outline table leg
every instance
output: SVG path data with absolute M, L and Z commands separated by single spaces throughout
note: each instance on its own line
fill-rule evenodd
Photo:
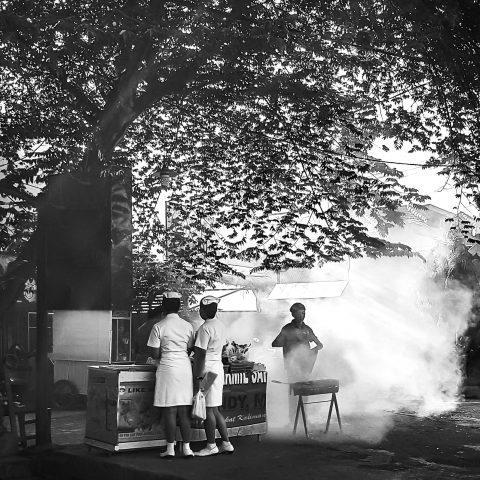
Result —
M 299 403 L 301 407 L 303 421 L 305 433 L 306 438 L 308 438 L 308 433 L 306 419 L 306 415 L 302 396 L 299 396 Z
M 328 433 L 329 428 L 330 424 L 332 411 L 334 403 L 335 394 L 332 394 L 329 410 L 326 427 L 324 434 Z
M 297 406 L 295 418 L 294 425 L 293 433 L 294 435 L 296 434 L 298 419 L 299 414 L 300 410 L 301 400 L 301 396 L 299 396 L 299 398 Z
M 338 424 L 340 429 L 340 431 L 342 431 L 342 427 L 341 420 L 339 412 L 338 404 L 337 402 L 336 395 L 334 392 L 333 396 L 334 404 L 336 412 Z

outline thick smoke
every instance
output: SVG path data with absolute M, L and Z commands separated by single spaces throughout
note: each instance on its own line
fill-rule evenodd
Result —
M 345 433 L 376 439 L 388 429 L 391 422 L 385 412 L 409 411 L 419 415 L 431 415 L 451 409 L 458 398 L 461 375 L 459 357 L 455 345 L 456 338 L 466 327 L 470 307 L 471 293 L 459 287 L 446 290 L 434 282 L 426 264 L 419 258 L 383 258 L 379 260 L 361 259 L 352 261 L 349 273 L 349 283 L 341 296 L 334 298 L 300 300 L 306 305 L 306 322 L 324 345 L 318 356 L 310 379 L 335 378 L 340 380 L 339 405 L 345 424 Z M 271 349 L 271 343 L 283 325 L 290 321 L 289 305 L 299 299 L 284 301 L 262 300 L 262 314 L 251 313 L 220 315 L 228 329 L 230 338 L 240 343 L 252 343 L 250 359 L 266 364 L 269 374 L 267 401 L 269 428 L 274 429 L 284 427 L 287 433 L 292 427 L 288 415 L 288 385 L 272 384 L 271 380 L 287 381 L 284 369 L 281 349 Z M 306 406 L 309 421 L 324 426 L 328 409 L 327 403 Z M 376 419 L 376 423 L 369 422 L 369 429 L 360 423 L 363 416 Z

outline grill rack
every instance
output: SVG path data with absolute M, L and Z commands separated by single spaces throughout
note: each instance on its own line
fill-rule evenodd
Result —
M 290 391 L 292 395 L 299 397 L 298 400 L 293 431 L 294 436 L 296 433 L 300 411 L 301 411 L 305 435 L 308 439 L 308 432 L 306 418 L 305 405 L 317 403 L 330 403 L 330 404 L 326 427 L 324 434 L 328 433 L 330 425 L 333 406 L 335 410 L 340 431 L 342 431 L 342 426 L 336 394 L 339 390 L 339 380 L 335 379 L 323 379 L 317 380 L 290 383 Z M 306 396 L 323 395 L 325 394 L 331 394 L 330 400 L 321 400 L 304 402 L 303 397 Z

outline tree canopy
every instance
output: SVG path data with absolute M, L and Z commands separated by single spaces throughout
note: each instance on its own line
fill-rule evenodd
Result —
M 369 235 L 360 219 L 366 212 L 376 219 L 380 233 L 402 218 L 394 211 L 403 202 L 420 202 L 424 197 L 398 183 L 401 173 L 367 155 L 373 143 L 388 136 L 432 152 L 432 165 L 444 164 L 458 184 L 472 186 L 477 183 L 478 121 L 478 6 L 473 0 L 459 3 L 450 0 L 364 1 L 214 0 L 203 2 L 150 0 L 46 1 L 3 0 L 0 16 L 0 140 L 1 248 L 17 251 L 33 230 L 33 214 L 46 178 L 53 173 L 82 170 L 114 175 L 129 167 L 134 171 L 134 206 L 138 289 L 147 289 L 160 272 L 184 278 L 187 283 L 209 283 L 230 270 L 226 258 L 253 260 L 262 268 L 310 267 L 322 261 L 361 255 L 397 254 L 401 248 Z M 158 198 L 158 173 L 163 167 L 176 171 L 169 205 L 176 218 L 167 236 L 154 211 Z M 168 263 L 155 264 L 151 249 L 156 245 L 163 247 L 168 243 Z

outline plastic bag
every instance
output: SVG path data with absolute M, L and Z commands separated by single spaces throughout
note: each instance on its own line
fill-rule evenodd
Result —
M 192 417 L 196 419 L 205 420 L 206 418 L 206 410 L 205 397 L 202 391 L 200 390 L 199 390 L 194 397 L 193 402 L 192 413 Z

